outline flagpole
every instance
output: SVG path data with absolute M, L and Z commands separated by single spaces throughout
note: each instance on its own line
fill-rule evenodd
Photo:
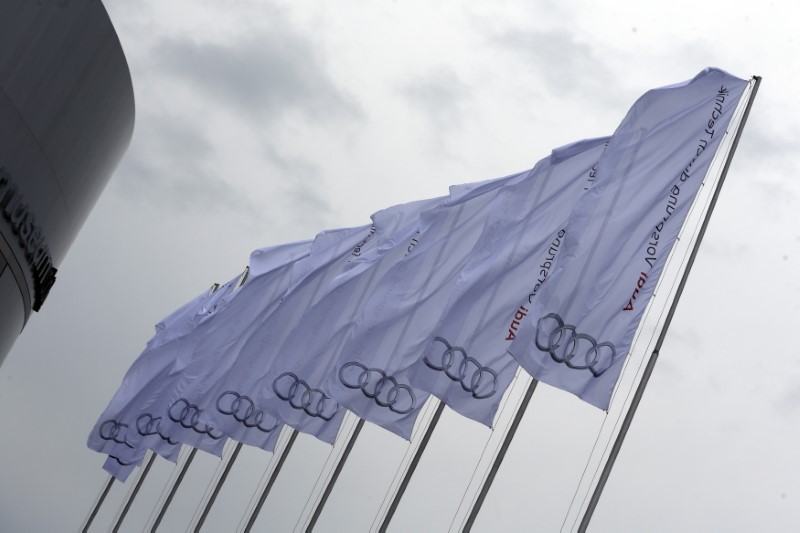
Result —
M 230 472 L 243 445 L 241 442 L 237 442 L 230 456 L 227 457 L 221 474 L 204 506 L 201 514 L 193 530 L 195 533 L 199 533 L 218 495 Z
M 303 523 L 310 514 L 305 531 L 310 533 L 322 512 L 355 443 L 364 423 L 364 419 L 360 418 L 351 433 L 345 437 L 346 441 L 343 445 L 344 449 L 341 456 L 337 460 L 330 478 L 323 482 L 324 486 L 319 500 L 311 513 L 306 514 L 306 505 L 295 528 L 301 527 Z M 251 516 L 244 533 L 249 532 L 257 516 L 277 473 L 277 470 L 261 497 L 258 505 Z M 368 291 L 363 291 L 359 299 L 358 308 L 368 295 Z M 404 331 L 408 328 L 413 315 L 405 322 Z M 370 283 L 376 274 L 377 270 L 372 270 L 370 276 Z M 335 354 L 341 349 L 345 339 L 341 340 Z M 316 492 L 318 482 L 312 490 L 312 498 Z M 440 251 L 436 261 L 441 257 L 444 247 Z M 425 281 L 426 287 L 430 278 Z M 281 456 L 281 465 L 284 460 Z M 323 465 L 323 474 L 326 469 Z M 285 453 L 289 453 L 287 448 Z
M 109 475 L 107 481 L 98 498 L 91 512 L 87 518 L 82 528 L 82 533 L 88 533 L 90 527 L 109 492 L 115 480 L 113 476 Z
M 365 422 L 364 418 L 359 418 L 355 427 L 349 437 L 341 456 L 338 460 L 330 479 L 326 484 L 319 501 L 315 507 L 309 523 L 305 529 L 306 533 L 311 533 L 319 518 L 348 457 Z
M 532 397 L 538 382 L 536 379 L 532 379 L 525 392 L 525 394 L 499 450 L 469 514 L 462 532 L 470 532 L 473 525 L 497 474 L 520 423 Z
M 203 506 L 203 509 L 193 529 L 194 533 L 199 533 L 213 505 L 235 462 L 242 447 L 242 442 L 237 442 L 231 454 L 225 458 L 222 472 L 217 480 L 211 493 Z M 239 288 L 244 285 L 248 278 L 250 269 L 248 264 L 245 268 L 234 287 Z
M 156 457 L 155 453 L 149 450 L 149 458 L 138 476 L 135 484 L 124 500 L 123 507 L 118 516 L 112 529 L 112 533 L 118 533 L 118 532 L 138 493 Z
M 269 494 L 298 435 L 298 431 L 292 428 L 289 439 L 286 445 L 280 453 L 280 456 L 275 468 L 271 474 L 268 482 L 261 494 L 255 507 L 249 518 L 247 523 L 244 529 L 244 533 L 249 533 L 254 525 L 257 518 Z
M 443 412 L 445 405 L 440 399 L 433 416 L 429 422 L 424 435 L 421 440 L 419 446 L 407 468 L 403 478 L 391 502 L 379 529 L 379 533 L 385 533 L 396 511 L 410 481 L 422 456 Z
M 173 483 L 167 496 L 158 512 L 158 514 L 150 530 L 150 533 L 156 533 L 157 529 L 161 523 L 168 509 L 194 458 L 198 448 L 192 448 L 184 463 L 178 467 L 176 464 L 176 468 L 179 468 L 178 474 Z
M 663 327 L 633 398 L 600 477 L 579 527 L 579 532 L 584 533 L 588 526 L 631 424 L 648 382 L 657 361 L 659 353 L 695 259 L 723 185 L 761 81 L 761 76 L 753 76 L 754 84 L 719 179 L 718 184 L 713 194 L 705 217 L 699 231 L 693 248 L 669 310 Z

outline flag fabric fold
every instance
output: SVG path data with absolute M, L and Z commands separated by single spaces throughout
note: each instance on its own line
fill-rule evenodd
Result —
M 168 432 L 170 417 L 176 417 L 184 423 L 199 415 L 188 405 L 165 404 L 165 398 L 192 362 L 192 354 L 211 326 L 222 316 L 232 313 L 223 313 L 239 293 L 239 275 L 210 294 L 203 294 L 157 325 L 157 334 L 126 375 L 120 388 L 90 434 L 88 444 L 90 448 L 110 454 L 106 467 L 114 475 L 125 475 L 132 465 L 139 464 L 148 447 L 172 461 L 176 457 L 181 441 Z M 257 251 L 253 255 L 268 256 L 272 259 L 262 259 L 262 266 L 254 270 L 258 273 L 279 270 L 283 263 L 292 263 L 308 253 L 310 242 L 288 244 Z M 201 444 L 204 450 L 220 455 L 225 439 L 217 432 L 209 431 Z M 278 295 L 267 295 L 267 300 L 273 301 Z
M 444 202 L 444 197 L 396 206 L 373 215 L 375 232 L 369 249 L 361 251 L 358 258 L 346 265 L 346 270 L 331 281 L 328 292 L 306 311 L 293 327 L 279 350 L 280 354 L 267 371 L 259 389 L 259 397 L 265 406 L 277 414 L 279 418 L 296 429 L 313 435 L 331 444 L 336 436 L 345 410 L 320 387 L 331 372 L 356 313 L 385 271 L 412 251 L 419 238 L 419 224 L 421 214 Z
M 315 238 L 308 256 L 291 265 L 291 278 L 287 288 L 265 300 L 260 312 L 251 313 L 245 312 L 237 313 L 245 327 L 235 326 L 225 343 L 214 342 L 216 335 L 211 335 L 200 349 L 202 363 L 187 372 L 173 392 L 172 402 L 184 400 L 200 413 L 204 425 L 237 441 L 272 451 L 282 421 L 258 399 L 263 374 L 272 366 L 287 335 L 308 308 L 328 291 L 330 283 L 354 255 L 365 252 L 375 231 L 373 227 L 367 225 L 322 232 Z M 172 427 L 179 433 L 182 442 L 190 443 L 204 437 L 192 434 L 191 428 L 182 428 L 173 423 Z
M 538 380 L 570 392 L 598 408 L 606 409 L 630 348 L 631 342 L 669 253 L 748 82 L 716 69 L 707 69 L 688 82 L 649 91 L 636 102 L 614 134 L 597 166 L 597 182 L 578 200 L 566 224 L 566 240 L 559 265 L 544 286 L 508 349 L 522 367 Z
M 566 219 L 574 204 L 595 180 L 596 164 L 607 143 L 608 137 L 583 141 L 554 150 L 552 155 L 538 164 L 526 179 L 503 187 L 489 208 L 490 215 L 483 232 L 458 275 L 452 295 L 437 324 L 429 329 L 428 342 L 409 374 L 409 384 L 435 395 L 460 414 L 491 426 L 503 394 L 513 379 L 518 364 L 506 351 L 520 323 L 529 312 L 537 292 L 557 263 L 566 237 Z
M 389 266 L 353 317 L 354 321 L 337 356 L 335 365 L 321 388 L 339 403 L 363 418 L 408 439 L 419 411 L 429 394 L 409 386 L 405 372 L 418 357 L 433 325 L 438 322 L 443 304 L 448 299 L 455 277 L 471 251 L 487 219 L 487 210 L 492 200 L 503 187 L 524 179 L 528 171 L 470 186 L 452 186 L 449 200 L 421 214 L 418 238 L 400 260 Z
M 176 346 L 199 325 L 202 318 L 208 314 L 210 309 L 214 308 L 233 281 L 233 280 L 221 287 L 216 287 L 192 300 L 163 320 L 156 327 L 156 333 L 126 374 L 120 387 L 96 423 L 89 436 L 87 444 L 91 449 L 110 455 L 108 465 L 116 464 L 123 466 L 138 464 L 131 454 L 142 437 L 137 431 L 135 422 L 138 406 L 150 404 L 155 396 L 154 392 L 175 363 L 177 355 Z M 138 458 L 139 462 L 144 455 L 143 451 Z

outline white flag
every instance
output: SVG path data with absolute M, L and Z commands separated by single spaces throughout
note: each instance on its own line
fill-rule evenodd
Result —
M 169 436 L 169 440 L 186 444 L 211 453 L 217 453 L 228 436 L 227 432 L 213 423 L 203 404 L 194 400 L 213 385 L 213 372 L 225 368 L 231 351 L 235 351 L 248 331 L 253 327 L 259 316 L 270 313 L 278 304 L 290 283 L 292 269 L 309 255 L 312 241 L 304 241 L 255 251 L 250 257 L 250 272 L 254 274 L 240 287 L 222 310 L 201 325 L 184 346 L 168 383 L 160 390 L 157 404 L 143 416 L 157 418 L 159 433 Z M 246 398 L 233 399 L 237 408 L 227 413 L 234 425 L 239 424 L 253 429 L 259 440 L 248 442 L 271 452 L 280 431 L 280 424 L 273 418 L 260 413 L 249 412 Z
M 180 442 L 166 431 L 169 411 L 164 403 L 166 394 L 174 387 L 182 372 L 191 363 L 194 350 L 203 335 L 217 320 L 220 314 L 238 294 L 238 276 L 207 297 L 196 299 L 197 305 L 187 305 L 160 323 L 163 327 L 142 355 L 134 364 L 117 392 L 90 435 L 88 444 L 90 448 L 113 455 L 107 464 L 119 463 L 122 467 L 140 462 L 149 447 L 169 459 L 177 454 Z M 254 255 L 269 255 L 271 260 L 261 259 L 262 266 L 255 268 L 256 272 L 279 269 L 284 263 L 290 264 L 308 253 L 310 242 L 285 245 L 257 251 Z M 219 455 L 224 443 L 223 435 L 212 430 L 205 433 L 207 438 L 203 449 Z M 198 414 L 185 406 L 189 412 L 184 419 L 191 420 Z M 182 335 L 177 332 L 178 325 L 184 328 Z M 194 420 L 194 427 L 202 423 Z M 161 342 L 169 337 L 169 342 Z
M 228 285 L 204 293 L 183 306 L 156 325 L 156 333 L 126 374 L 120 387 L 99 419 L 89 436 L 87 444 L 93 450 L 109 454 L 120 464 L 133 462 L 128 456 L 142 436 L 136 434 L 135 424 L 131 415 L 133 405 L 147 400 L 152 385 L 167 373 L 175 361 L 173 348 L 197 327 L 201 319 L 215 303 Z M 125 459 L 118 458 L 125 455 Z
M 264 386 L 259 388 L 259 397 L 265 406 L 277 414 L 280 419 L 300 431 L 312 434 L 326 442 L 333 443 L 345 411 L 319 387 L 330 372 L 357 311 L 383 273 L 405 255 L 415 244 L 421 213 L 445 201 L 444 197 L 391 207 L 373 215 L 375 233 L 372 238 L 371 248 L 347 265 L 347 270 L 331 281 L 328 293 L 315 304 L 309 307 L 288 335 L 263 380 Z
M 237 313 L 241 323 L 247 323 L 244 329 L 225 324 L 209 334 L 197 357 L 198 364 L 186 370 L 172 397 L 173 405 L 178 402 L 170 419 L 192 417 L 188 410 L 199 413 L 197 418 L 202 424 L 196 438 L 202 438 L 202 430 L 209 427 L 243 443 L 268 449 L 273 446 L 279 420 L 258 402 L 258 390 L 261 379 L 271 366 L 285 337 L 302 316 L 306 309 L 326 293 L 331 280 L 340 273 L 350 258 L 357 258 L 370 240 L 375 231 L 370 225 L 322 232 L 315 238 L 308 256 L 292 265 L 290 286 L 269 306 L 256 313 Z M 191 442 L 192 434 L 184 430 L 180 435 L 182 442 Z M 190 419 L 181 426 L 191 425 Z
M 487 208 L 500 189 L 525 177 L 527 172 L 475 185 L 453 187 L 448 201 L 422 214 L 418 242 L 414 242 L 408 254 L 389 268 L 361 308 L 338 356 L 334 370 L 327 378 L 322 388 L 341 404 L 362 417 L 408 439 L 419 410 L 427 398 L 427 393 L 409 386 L 403 374 L 418 358 L 433 326 L 438 322 L 444 304 L 448 301 L 457 273 L 468 257 L 487 219 Z
M 598 164 L 597 181 L 580 199 L 567 222 L 567 237 L 558 267 L 546 283 L 508 350 L 522 366 L 538 380 L 575 394 L 592 405 L 606 410 L 635 332 L 674 241 L 720 143 L 747 83 L 716 69 L 707 69 L 688 82 L 646 92 L 634 105 L 613 136 Z
M 490 207 L 491 214 L 483 233 L 456 281 L 456 286 L 438 324 L 432 328 L 427 345 L 409 374 L 409 384 L 435 395 L 460 414 L 491 426 L 502 396 L 515 374 L 517 363 L 507 352 L 508 345 L 514 338 L 521 320 L 527 315 L 539 289 L 555 266 L 566 238 L 564 226 L 574 204 L 594 181 L 597 162 L 608 141 L 608 137 L 579 142 L 554 150 L 550 157 L 542 161 L 526 179 L 503 188 Z

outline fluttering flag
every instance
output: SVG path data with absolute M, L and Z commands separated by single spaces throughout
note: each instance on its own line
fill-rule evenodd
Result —
M 559 263 L 522 322 L 509 349 L 520 365 L 538 380 L 570 392 L 596 407 L 607 409 L 633 337 L 674 242 L 748 82 L 716 69 L 706 69 L 688 82 L 649 91 L 635 103 L 611 139 L 597 166 L 597 182 L 578 200 L 566 224 L 566 239 Z
M 417 361 L 409 374 L 410 385 L 435 395 L 460 414 L 491 426 L 504 392 L 511 382 L 518 365 L 507 353 L 507 349 L 545 280 L 554 269 L 567 236 L 564 228 L 568 214 L 577 200 L 595 181 L 596 165 L 609 139 L 601 138 L 579 142 L 558 149 L 536 166 L 526 179 L 503 187 L 489 207 L 489 218 L 481 235 L 457 277 L 451 298 L 444 307 L 438 323 L 427 325 L 427 345 L 416 355 Z
M 183 410 L 164 402 L 186 367 L 190 366 L 195 348 L 226 308 L 231 301 L 237 301 L 240 275 L 211 293 L 202 295 L 172 314 L 157 326 L 157 334 L 126 375 L 122 385 L 98 421 L 89 437 L 88 447 L 111 454 L 106 466 L 112 475 L 125 475 L 132 465 L 140 463 L 148 447 L 171 460 L 175 458 L 180 442 L 167 433 L 167 426 L 171 415 L 185 424 Z M 278 246 L 254 252 L 253 257 L 259 264 L 251 264 L 251 272 L 259 273 L 279 270 L 283 263 L 291 264 L 308 252 L 310 242 Z M 219 433 L 210 432 L 202 444 L 205 451 L 220 454 L 224 442 Z M 187 407 L 189 420 L 193 420 L 197 427 L 201 422 L 196 418 L 199 414 Z M 271 302 L 279 298 L 280 293 L 263 295 L 265 299 Z M 252 295 L 241 302 L 253 299 Z
M 420 218 L 418 242 L 414 242 L 408 254 L 391 266 L 376 284 L 372 292 L 357 312 L 344 344 L 337 355 L 336 365 L 321 388 L 339 403 L 363 418 L 408 439 L 419 411 L 427 398 L 428 393 L 411 387 L 402 375 L 419 356 L 433 324 L 438 322 L 443 305 L 447 302 L 457 274 L 469 255 L 487 219 L 487 208 L 502 188 L 525 178 L 528 172 L 480 183 L 476 186 L 453 187 L 447 201 L 423 213 Z
M 285 348 L 316 335 L 325 325 L 323 319 L 340 317 L 339 310 L 317 321 L 308 316 L 318 300 L 326 298 L 334 288 L 359 274 L 380 256 L 384 247 L 393 247 L 392 240 L 410 232 L 405 226 L 413 226 L 422 208 L 439 200 L 435 199 L 390 208 L 372 216 L 373 225 L 366 234 L 362 229 L 352 235 L 359 240 L 337 240 L 335 234 L 320 235 L 308 260 L 317 261 L 316 266 L 298 265 L 302 281 L 297 283 L 283 295 L 281 305 L 241 336 L 235 350 L 225 351 L 222 359 L 229 359 L 225 373 L 218 377 L 206 376 L 196 383 L 213 383 L 213 393 L 204 393 L 195 388 L 194 396 L 216 397 L 216 413 L 211 417 L 216 425 L 233 439 L 249 444 L 257 434 L 253 429 L 257 419 L 289 421 L 297 428 L 332 443 L 343 413 L 334 402 L 298 381 L 289 383 L 291 390 L 275 396 L 274 373 L 301 372 L 302 354 L 294 348 Z M 324 349 L 314 364 L 324 366 L 326 352 Z M 231 427 L 232 419 L 241 421 L 240 427 Z M 220 415 L 229 415 L 227 424 Z
M 144 457 L 144 453 L 139 454 L 138 460 L 132 456 L 135 445 L 140 439 L 141 435 L 137 435 L 131 404 L 149 401 L 152 383 L 165 373 L 174 360 L 163 354 L 172 346 L 194 330 L 203 316 L 208 313 L 208 309 L 214 306 L 231 282 L 221 289 L 217 286 L 195 298 L 158 323 L 154 337 L 148 342 L 147 346 L 127 372 L 120 387 L 99 419 L 89 436 L 87 444 L 93 450 L 108 454 L 109 458 L 106 463 L 106 470 L 123 480 L 136 464 Z
M 231 435 L 218 424 L 214 416 L 227 398 L 220 401 L 219 395 L 212 398 L 211 391 L 218 376 L 225 372 L 249 332 L 258 327 L 260 319 L 274 311 L 291 283 L 292 271 L 309 257 L 312 241 L 301 241 L 251 253 L 249 277 L 223 311 L 197 331 L 190 343 L 186 343 L 181 363 L 176 366 L 176 371 L 169 386 L 164 388 L 160 402 L 161 430 L 173 440 L 207 451 L 213 451 Z M 249 443 L 271 452 L 280 432 L 280 424 L 272 417 L 248 411 L 247 398 L 240 398 L 236 404 L 227 405 L 225 416 L 232 423 L 228 429 L 234 431 L 239 425 L 253 430 Z
M 231 324 L 222 328 L 232 332 L 222 344 L 216 342 L 212 333 L 198 350 L 200 363 L 186 373 L 174 391 L 171 399 L 200 414 L 196 419 L 202 423 L 199 431 L 195 431 L 190 421 L 181 423 L 183 430 L 179 434 L 182 442 L 191 443 L 193 431 L 202 439 L 202 433 L 209 428 L 243 443 L 271 450 L 277 437 L 279 426 L 282 422 L 260 403 L 258 393 L 262 378 L 278 355 L 278 350 L 290 331 L 310 306 L 327 293 L 330 283 L 348 263 L 349 258 L 357 256 L 371 240 L 375 230 L 370 225 L 321 232 L 314 240 L 308 256 L 293 264 L 288 288 L 257 312 L 237 312 L 235 317 L 247 322 L 245 328 Z
M 331 372 L 356 313 L 384 272 L 412 250 L 418 241 L 420 214 L 444 202 L 444 197 L 401 205 L 376 213 L 372 218 L 375 231 L 368 246 L 359 250 L 356 257 L 351 257 L 346 271 L 330 282 L 327 294 L 309 308 L 292 328 L 279 350 L 280 354 L 268 369 L 258 390 L 260 401 L 286 423 L 300 431 L 311 434 L 331 444 L 336 436 L 345 410 L 320 387 Z

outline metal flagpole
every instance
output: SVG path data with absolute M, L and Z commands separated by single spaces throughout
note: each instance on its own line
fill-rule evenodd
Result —
M 329 468 L 327 462 L 320 477 L 309 498 L 309 502 L 304 509 L 295 527 L 295 531 L 304 531 L 308 533 L 312 531 L 323 511 L 329 497 L 354 446 L 364 424 L 365 420 L 360 418 L 353 422 L 346 417 L 329 458 L 333 463 Z M 426 413 L 430 408 L 430 401 L 420 414 L 418 426 L 412 435 L 411 443 L 399 468 L 398 476 L 406 471 L 411 460 L 405 460 L 414 454 L 422 439 L 417 437 L 418 432 L 425 432 L 432 416 Z M 385 499 L 373 524 L 374 528 L 382 522 L 389 506 Z M 399 484 L 396 477 L 389 489 L 387 497 L 393 497 Z M 357 418 L 348 413 L 353 419 Z
M 444 408 L 444 403 L 440 401 L 437 406 L 435 414 L 429 422 L 422 440 L 411 461 L 406 468 L 401 483 L 392 497 L 390 505 L 383 518 L 379 531 L 384 533 L 388 527 L 404 494 L 437 424 Z M 504 444 L 496 463 L 489 475 L 488 484 L 490 485 L 508 446 Z M 496 284 L 489 299 L 490 303 L 494 301 L 500 286 Z M 522 239 L 522 233 L 517 237 L 512 253 L 515 253 Z M 479 324 L 485 324 L 487 308 L 481 317 Z M 538 193 L 534 197 L 536 202 L 538 202 L 543 189 L 539 189 Z M 535 386 L 535 381 L 530 387 L 526 403 Z M 486 493 L 482 493 L 479 499 L 478 508 L 482 502 Z M 509 430 L 512 436 L 516 429 L 516 425 Z M 547 173 L 548 179 L 551 174 L 552 170 Z M 516 419 L 515 424 L 520 423 Z
M 122 503 L 123 506 L 119 512 L 112 529 L 112 533 L 117 533 L 133 503 L 157 455 L 151 451 L 146 452 L 149 456 L 144 467 L 140 471 L 135 483 L 124 499 Z
M 346 450 L 335 466 L 335 473 L 326 484 L 323 497 L 314 511 L 314 516 L 306 531 L 310 531 L 322 511 L 322 509 L 344 465 L 360 431 L 361 427 L 360 424 L 351 436 L 350 435 L 346 444 Z M 441 404 L 437 410 L 432 421 L 432 425 L 428 430 L 422 440 L 420 445 L 423 451 L 426 446 L 432 432 L 441 414 L 444 404 Z M 455 219 L 452 223 L 451 229 L 460 219 L 462 215 L 464 207 L 462 203 L 458 208 Z M 405 323 L 403 331 L 400 336 L 402 338 L 409 327 L 414 316 L 412 313 Z M 444 252 L 446 246 L 442 246 L 439 250 L 433 263 L 438 264 Z M 410 467 L 412 474 L 421 455 L 421 450 L 413 459 Z M 399 502 L 399 498 L 396 503 L 394 499 L 390 508 L 389 520 L 394 512 Z M 408 483 L 408 479 L 404 479 L 401 485 L 401 490 L 404 491 Z M 423 293 L 431 279 L 429 276 L 425 281 L 422 288 Z M 385 525 L 381 525 L 381 531 L 384 531 L 389 522 L 385 520 Z M 362 296 L 366 296 L 366 291 Z
M 329 481 L 326 485 L 318 503 L 314 509 L 312 516 L 306 529 L 306 533 L 311 533 L 319 518 L 338 478 L 351 451 L 360 432 L 366 420 L 359 418 L 347 442 L 340 458 L 336 465 Z
M 503 461 L 507 451 L 526 410 L 538 382 L 536 379 L 532 379 L 526 391 L 522 401 L 516 413 L 513 421 L 505 437 L 498 453 L 475 501 L 465 524 L 463 531 L 470 532 L 490 488 Z
M 205 504 L 201 503 L 203 507 L 202 511 L 193 529 L 195 533 L 200 531 L 223 485 L 226 480 L 231 469 L 242 447 L 242 442 L 237 442 L 231 454 L 226 457 L 222 465 L 222 470 L 220 475 L 216 482 L 212 491 L 205 502 Z M 245 283 L 249 276 L 249 266 L 246 266 L 244 270 L 236 284 L 236 288 L 241 287 Z
M 524 411 L 521 407 L 523 403 L 527 406 L 535 386 L 535 380 L 522 370 L 518 368 L 514 379 L 509 387 L 503 400 L 494 425 L 468 485 L 465 490 L 448 531 L 452 532 L 465 530 L 467 522 L 473 522 L 478 512 L 473 507 L 480 508 L 499 468 L 510 442 L 507 438 L 509 432 L 515 432 Z M 510 414 L 506 415 L 506 408 L 510 408 Z
M 344 416 L 328 456 L 294 527 L 295 532 L 309 530 L 318 519 L 322 509 L 320 502 L 327 499 L 332 491 L 329 487 L 332 476 L 338 476 L 342 469 L 339 465 L 341 456 L 349 454 L 353 447 L 350 436 L 355 432 L 361 430 L 360 419 L 348 411 Z
M 735 135 L 716 188 L 711 199 L 707 212 L 699 231 L 693 248 L 669 310 L 654 349 L 635 392 L 631 405 L 627 412 L 600 477 L 579 527 L 579 532 L 585 533 L 623 443 L 658 358 L 660 350 L 671 322 L 706 230 L 728 171 L 761 81 L 761 76 L 753 76 L 754 84 L 738 128 Z
M 225 459 L 220 476 L 217 480 L 211 493 L 203 506 L 203 509 L 193 529 L 194 533 L 199 533 L 223 485 L 226 480 L 243 445 L 241 442 L 237 442 L 233 449 L 232 453 Z
M 364 419 L 359 419 L 352 431 L 341 431 L 338 435 L 331 455 L 336 454 L 336 450 L 340 445 L 343 450 L 340 456 L 335 461 L 332 472 L 328 478 L 324 478 L 327 469 L 327 461 L 316 485 L 312 490 L 311 499 L 315 498 L 317 493 L 319 498 L 313 506 L 313 511 L 306 512 L 312 508 L 307 504 L 303 510 L 297 524 L 296 529 L 305 525 L 307 533 L 312 530 L 322 512 L 327 501 L 357 439 L 364 423 Z M 255 510 L 251 516 L 245 531 L 247 532 L 254 522 L 273 480 L 271 479 Z M 371 291 L 364 290 L 358 298 L 357 309 Z M 377 270 L 373 269 L 370 273 L 369 284 L 374 280 Z M 334 353 L 338 353 L 345 341 L 343 337 Z M 412 317 L 409 317 L 405 325 L 406 330 L 409 327 Z M 436 259 L 437 263 L 442 254 L 443 249 L 441 249 Z M 461 215 L 462 206 L 459 211 L 456 222 Z M 281 456 L 281 465 L 284 460 Z M 426 286 L 430 278 L 425 282 Z M 287 448 L 285 453 L 289 453 Z M 276 471 L 273 476 L 277 475 Z
M 83 527 L 82 532 L 86 533 L 91 525 L 104 501 L 114 481 L 113 476 L 109 476 L 107 484 L 97 501 L 94 508 Z M 157 519 L 152 531 L 157 527 L 174 495 L 175 490 L 177 490 L 177 485 L 175 485 L 170 493 L 164 505 L 160 511 Z M 250 268 L 247 266 L 239 283 L 243 283 L 246 278 Z M 213 293 L 219 288 L 219 284 L 215 283 L 209 288 L 209 293 Z M 194 449 L 185 467 L 187 468 L 194 456 Z M 179 480 L 182 480 L 185 470 L 179 476 Z M 149 471 L 149 463 L 147 468 Z M 154 457 L 151 457 L 151 462 Z M 178 485 L 181 483 L 178 480 Z M 128 513 L 126 508 L 125 513 Z M 119 522 L 121 525 L 121 518 Z
M 88 533 L 90 527 L 109 492 L 115 480 L 113 476 L 109 475 L 107 481 L 98 498 L 92 510 L 86 520 L 81 530 L 84 533 Z
M 487 494 L 504 458 L 506 452 L 529 403 L 537 382 L 536 380 L 532 380 L 519 407 L 512 424 L 507 434 L 503 439 L 502 445 L 482 486 L 479 494 L 472 505 L 468 517 L 463 523 L 463 532 L 469 532 L 473 525 Z M 736 147 L 740 133 L 746 119 L 760 79 L 759 77 L 755 77 L 756 85 L 751 93 L 751 97 L 744 112 L 740 127 L 733 142 L 729 157 L 725 164 L 720 182 L 721 185 L 730 163 L 731 158 Z M 716 200 L 717 192 L 710 203 L 712 208 Z M 595 495 L 599 500 L 599 493 Z M 707 222 L 704 222 L 703 231 Z
M 424 434 L 414 455 L 406 470 L 402 480 L 396 492 L 393 497 L 379 529 L 379 533 L 385 533 L 393 517 L 419 462 L 441 416 L 445 406 L 444 402 L 439 400 L 433 416 L 428 424 Z
M 268 496 L 297 437 L 298 433 L 297 429 L 291 429 L 290 435 L 287 443 L 280 453 L 273 454 L 273 461 L 276 454 L 280 456 L 260 497 L 252 512 L 244 529 L 244 533 L 250 532 Z
M 390 505 L 383 518 L 379 531 L 383 533 L 386 531 L 406 490 L 411 479 L 440 418 L 444 408 L 444 403 L 440 401 L 438 404 L 434 415 L 429 422 L 422 440 L 411 461 L 407 466 L 400 484 L 392 498 Z M 500 286 L 496 283 L 488 302 L 494 302 Z M 517 238 L 512 253 L 516 253 L 517 248 L 520 244 L 522 237 L 521 233 Z M 485 324 L 487 308 L 484 312 L 480 319 L 479 324 Z M 539 189 L 538 193 L 534 197 L 536 202 L 538 202 L 543 189 Z M 501 451 L 499 460 L 502 461 L 502 457 L 505 453 L 506 446 Z M 489 485 L 494 477 L 495 469 L 490 474 Z M 530 394 L 532 394 L 535 383 L 530 386 Z M 514 427 L 510 430 L 513 435 L 517 427 Z M 547 174 L 548 179 L 551 174 L 552 169 Z M 484 499 L 481 495 L 480 502 Z
M 178 473 L 171 485 L 169 492 L 167 496 L 159 508 L 157 516 L 150 529 L 150 533 L 156 533 L 157 529 L 161 523 L 177 491 L 185 476 L 187 471 L 193 460 L 197 451 L 197 448 L 191 448 L 190 452 L 183 463 L 175 466 L 175 468 Z

